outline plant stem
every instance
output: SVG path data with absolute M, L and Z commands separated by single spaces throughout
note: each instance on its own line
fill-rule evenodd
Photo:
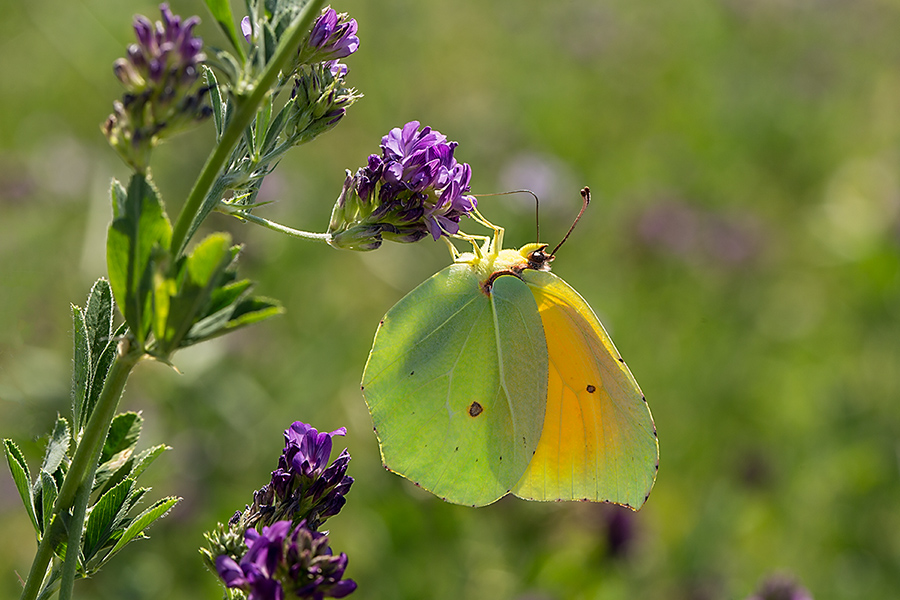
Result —
M 39 545 L 21 597 L 22 600 L 34 600 L 38 594 L 49 564 L 53 556 L 56 543 L 65 533 L 65 526 L 61 515 L 71 508 L 77 493 L 86 487 L 89 495 L 100 454 L 128 377 L 131 371 L 144 354 L 129 347 L 124 339 L 120 345 L 100 395 L 82 435 L 54 505 L 52 522 L 44 534 Z M 77 557 L 80 550 L 81 532 L 86 504 L 75 510 L 68 527 L 76 532 L 74 538 L 70 534 L 67 548 L 67 558 L 71 557 L 77 566 Z M 70 597 L 74 574 L 69 581 L 64 572 L 60 598 Z M 72 539 L 78 541 L 73 547 Z
M 240 220 L 254 223 L 265 227 L 271 230 L 286 234 L 293 237 L 307 240 L 318 241 L 322 241 L 329 243 L 332 237 L 331 234 L 310 232 L 294 229 L 252 214 L 243 209 L 223 204 L 221 204 L 216 208 L 220 212 L 231 215 Z
M 200 210 L 206 197 L 244 131 L 250 124 L 257 113 L 259 106 L 269 93 L 283 66 L 291 56 L 297 53 L 301 41 L 311 26 L 313 18 L 318 15 L 325 0 L 310 0 L 304 7 L 300 14 L 282 38 L 274 54 L 257 81 L 250 86 L 248 95 L 236 95 L 236 111 L 222 134 L 218 144 L 208 158 L 185 203 L 175 224 L 170 248 L 176 257 L 180 255 L 188 241 L 187 237 L 194 219 Z

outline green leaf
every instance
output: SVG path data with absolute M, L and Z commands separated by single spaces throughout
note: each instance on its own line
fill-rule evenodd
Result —
M 205 0 L 207 7 L 225 34 L 232 46 L 236 51 L 243 62 L 245 56 L 243 46 L 242 48 L 243 38 L 238 36 L 234 23 L 229 0 Z
M 107 462 L 115 455 L 127 450 L 133 451 L 138 441 L 141 431 L 143 420 L 139 413 L 133 412 L 117 414 L 111 424 L 100 458 L 100 464 Z
M 113 213 L 113 217 L 117 218 L 125 214 L 128 195 L 125 187 L 117 180 L 113 179 L 111 183 L 111 194 Z
M 143 174 L 135 173 L 130 180 L 126 198 L 122 198 L 121 186 L 114 184 L 113 193 L 114 219 L 109 228 L 107 242 L 107 262 L 111 288 L 117 303 L 122 310 L 131 331 L 142 348 L 149 332 L 152 318 L 152 302 L 153 276 L 156 268 L 167 259 L 167 251 L 172 235 L 171 225 L 164 211 L 162 203 L 152 183 Z
M 272 152 L 275 147 L 283 128 L 286 116 L 293 107 L 294 99 L 292 99 L 281 109 L 270 125 L 266 133 L 260 152 L 262 157 L 266 157 Z
M 84 412 L 85 401 L 88 396 L 91 368 L 91 354 L 88 330 L 86 326 L 84 314 L 80 308 L 72 304 L 74 349 L 73 354 L 73 367 L 71 387 L 71 397 L 73 414 L 75 425 L 79 429 L 86 419 Z
M 127 330 L 127 324 L 123 323 L 113 334 L 110 343 L 106 347 L 98 359 L 93 372 L 91 383 L 90 392 L 84 413 L 84 422 L 90 416 L 97 401 L 101 393 L 113 361 L 117 353 L 117 340 L 123 337 Z
M 106 279 L 99 279 L 93 286 L 87 298 L 86 307 L 83 311 L 73 305 L 73 324 L 75 344 L 72 390 L 74 424 L 75 430 L 80 430 L 89 418 L 92 406 L 91 393 L 94 386 L 93 382 L 99 370 L 102 384 L 112 358 L 107 356 L 105 367 L 100 367 L 101 361 L 111 345 L 115 348 L 115 342 L 112 337 L 114 306 L 111 287 Z
M 162 356 L 167 356 L 179 347 L 183 338 L 197 320 L 203 317 L 213 292 L 221 282 L 226 270 L 233 261 L 236 251 L 230 247 L 230 236 L 224 233 L 214 233 L 200 242 L 179 266 L 177 283 L 178 291 L 170 300 L 168 317 L 164 330 L 156 332 Z
M 53 477 L 49 474 L 42 470 L 40 474 L 41 490 L 41 531 L 42 533 L 47 531 L 53 515 L 53 506 L 56 500 L 58 493 L 57 485 Z
M 71 440 L 71 434 L 68 422 L 65 418 L 58 417 L 49 441 L 47 447 L 41 469 L 45 473 L 52 476 L 57 470 L 66 458 L 69 448 L 69 444 Z
M 206 196 L 200 208 L 192 221 L 185 239 L 185 246 L 199 228 L 202 223 L 217 206 L 228 188 L 228 181 L 223 177 L 218 177 L 210 190 Z M 228 106 L 226 103 L 226 124 L 228 120 Z
M 203 64 L 202 69 L 206 86 L 209 90 L 209 96 L 216 133 L 216 141 L 220 140 L 225 127 L 226 121 L 225 106 L 223 102 L 217 79 L 213 71 Z
M 96 365 L 99 358 L 109 344 L 113 343 L 112 337 L 114 313 L 115 307 L 111 288 L 108 280 L 101 278 L 95 282 L 89 294 L 84 313 L 84 318 L 87 331 L 91 354 L 91 365 Z
M 151 464 L 164 452 L 171 447 L 164 445 L 157 445 L 142 452 L 135 456 L 133 469 L 131 474 L 131 478 L 136 480 L 146 469 Z
M 153 523 L 164 516 L 182 499 L 177 497 L 167 497 L 158 501 L 140 514 L 125 530 L 119 538 L 117 542 L 108 555 L 107 559 L 123 548 L 124 546 L 135 538 L 140 539 L 146 537 L 145 530 Z
M 16 444 L 11 439 L 4 439 L 4 446 L 8 464 L 16 486 L 29 517 L 34 527 L 36 532 L 40 532 L 34 506 L 34 500 L 32 492 L 30 472 L 23 454 Z
M 95 474 L 93 485 L 93 491 L 100 489 L 103 494 L 129 476 L 133 467 L 133 455 L 139 437 L 143 420 L 138 413 L 130 412 L 117 415 L 113 420 L 102 451 L 99 465 Z
M 276 97 L 272 94 L 267 101 L 263 103 L 257 114 L 253 124 L 254 130 L 254 138 L 257 142 L 256 150 L 257 152 L 257 157 L 264 153 L 264 141 L 266 140 L 273 113 L 273 105 Z
M 283 306 L 278 301 L 261 297 L 249 297 L 225 308 L 197 322 L 182 342 L 182 347 L 188 346 L 220 336 L 246 326 L 266 319 L 284 312 Z
M 103 547 L 115 530 L 116 524 L 130 496 L 134 483 L 132 479 L 126 479 L 105 493 L 91 509 L 86 523 L 84 535 L 82 542 L 82 550 L 85 562 L 89 560 Z
M 252 288 L 253 284 L 250 280 L 243 280 L 239 281 L 235 281 L 218 288 L 214 291 L 209 304 L 208 314 L 212 315 L 226 307 L 235 303 L 239 298 L 247 293 Z

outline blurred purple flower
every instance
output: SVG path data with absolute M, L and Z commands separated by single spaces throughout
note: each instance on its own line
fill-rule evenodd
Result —
M 814 600 L 809 591 L 789 576 L 781 574 L 776 574 L 768 577 L 761 583 L 759 589 L 753 594 L 745 599 L 747 600 Z
M 243 35 L 248 42 L 252 41 L 251 40 L 252 34 L 252 27 L 249 16 L 244 16 L 241 21 L 240 26 Z
M 321 599 L 327 597 L 342 598 L 354 591 L 357 586 L 352 579 L 342 579 L 348 562 L 346 554 L 334 556 L 328 544 L 327 536 L 307 528 L 303 520 L 291 531 L 291 521 L 279 521 L 259 531 L 254 528 L 247 529 L 245 536 L 246 551 L 239 561 L 226 554 L 218 556 L 215 560 L 215 569 L 228 588 L 238 588 L 249 593 L 248 600 L 282 600 L 286 596 L 302 598 Z
M 756 258 L 761 250 L 760 227 L 754 215 L 724 215 L 702 209 L 681 201 L 664 201 L 647 207 L 639 217 L 637 223 L 637 237 L 642 244 L 661 253 L 673 255 L 686 261 L 702 260 L 720 264 L 727 267 L 744 265 Z
M 446 136 L 426 126 L 420 129 L 418 121 L 412 121 L 400 128 L 395 128 L 382 138 L 382 155 L 370 155 L 366 165 L 347 181 L 333 213 L 329 232 L 333 235 L 332 246 L 365 250 L 377 248 L 383 239 L 402 242 L 415 242 L 430 234 L 435 239 L 458 232 L 460 218 L 473 210 L 478 202 L 470 192 L 471 169 L 467 163 L 458 163 L 454 157 L 457 142 L 448 142 Z

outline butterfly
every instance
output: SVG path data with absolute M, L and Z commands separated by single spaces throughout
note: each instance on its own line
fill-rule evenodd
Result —
M 648 498 L 658 470 L 658 442 L 654 423 L 643 393 L 592 309 L 574 289 L 548 270 L 557 248 L 548 254 L 548 244 L 532 243 L 517 249 L 502 249 L 503 229 L 493 225 L 496 234 L 469 253 L 457 254 L 454 263 L 425 281 L 392 307 L 380 322 L 363 376 L 362 388 L 374 425 L 385 467 L 451 503 L 475 506 L 487 505 L 510 493 L 523 499 L 543 501 L 572 500 L 611 502 L 638 510 Z M 583 188 L 584 206 L 589 202 L 589 189 Z

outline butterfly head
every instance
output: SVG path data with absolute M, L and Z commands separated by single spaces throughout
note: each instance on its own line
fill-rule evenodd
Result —
M 532 243 L 526 245 L 519 249 L 519 253 L 528 263 L 522 267 L 525 268 L 543 271 L 549 271 L 551 262 L 553 261 L 554 257 L 551 253 L 547 252 L 548 244 L 540 243 Z

